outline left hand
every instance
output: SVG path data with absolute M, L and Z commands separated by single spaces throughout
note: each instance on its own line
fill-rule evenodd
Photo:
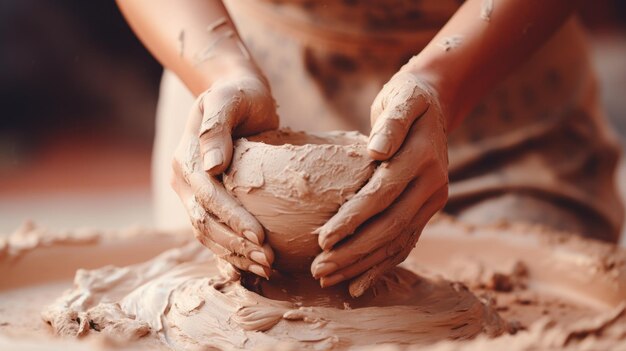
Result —
M 271 94 L 268 82 L 260 72 L 235 71 L 226 73 L 214 82 L 208 90 L 199 96 L 193 105 L 187 121 L 186 127 L 174 156 L 172 186 L 182 201 L 190 217 L 196 238 L 219 257 L 241 270 L 252 272 L 262 277 L 269 278 L 274 254 L 265 239 L 264 229 L 257 219 L 243 207 L 235 197 L 226 191 L 219 176 L 230 164 L 232 159 L 234 137 L 251 135 L 277 128 L 279 123 L 275 102 Z
M 349 289 L 352 296 L 360 296 L 385 272 L 405 260 L 415 245 L 426 223 L 447 202 L 448 188 L 446 120 L 436 92 L 426 80 L 411 72 L 401 71 L 392 77 L 374 100 L 371 110 L 372 131 L 369 139 L 368 150 L 372 158 L 383 161 L 363 188 L 353 197 L 341 206 L 337 214 L 315 232 L 319 235 L 319 244 L 324 251 L 316 257 L 311 267 L 312 275 L 319 280 L 322 287 L 332 286 L 342 281 L 352 279 Z

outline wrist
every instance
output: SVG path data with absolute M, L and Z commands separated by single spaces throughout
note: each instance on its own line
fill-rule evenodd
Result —
M 246 76 L 263 76 L 257 65 L 251 60 L 239 55 L 225 54 L 215 58 L 210 61 L 198 66 L 198 72 L 201 76 L 206 89 L 210 88 L 213 83 L 220 80 L 225 80 L 231 78 Z
M 455 88 L 448 83 L 445 78 L 445 75 L 440 74 L 437 70 L 421 67 L 411 65 L 409 61 L 409 64 L 403 66 L 401 70 L 409 73 L 417 77 L 428 89 L 434 104 L 436 104 L 442 114 L 446 128 L 447 133 L 458 125 L 458 110 L 455 103 Z

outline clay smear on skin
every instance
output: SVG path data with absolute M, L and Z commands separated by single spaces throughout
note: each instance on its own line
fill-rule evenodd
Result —
M 481 8 L 480 18 L 486 22 L 490 22 L 492 13 L 494 8 L 494 0 L 483 0 Z
M 436 45 L 440 46 L 445 52 L 450 51 L 450 50 L 460 46 L 462 44 L 463 40 L 463 36 L 461 35 L 454 35 L 447 37 L 443 38 L 441 42 Z
M 196 54 L 196 65 L 202 63 L 215 57 L 215 53 L 213 52 L 220 43 L 225 39 L 234 37 L 234 31 L 229 29 L 229 30 L 225 31 L 215 38 L 213 42 L 212 42 L 205 48 L 200 52 Z
M 182 57 L 183 57 L 184 53 L 185 43 L 185 31 L 183 30 L 181 30 L 178 36 L 179 52 L 179 56 Z
M 196 54 L 196 65 L 211 59 L 215 56 L 212 52 L 219 43 L 226 38 L 233 37 L 234 32 L 231 28 L 220 35 L 212 42 L 205 48 L 200 52 Z M 228 23 L 227 18 L 221 17 L 214 22 L 208 25 L 206 29 L 209 33 L 215 32 L 218 29 Z

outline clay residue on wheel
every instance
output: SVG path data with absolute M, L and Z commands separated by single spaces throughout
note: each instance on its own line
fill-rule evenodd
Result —
M 67 336 L 106 335 L 126 342 L 150 335 L 161 339 L 174 349 L 236 348 L 251 349 L 283 343 L 299 348 L 324 349 L 381 343 L 426 344 L 447 339 L 463 340 L 482 334 L 495 336 L 504 332 L 508 327 L 491 306 L 480 301 L 462 284 L 435 277 L 423 277 L 405 269 L 397 268 L 383 277 L 371 292 L 356 301 L 345 295 L 342 307 L 305 306 L 297 301 L 281 301 L 264 297 L 243 287 L 239 277 L 229 270 L 220 269 L 221 264 L 208 250 L 194 242 L 186 246 L 168 251 L 145 263 L 124 267 L 105 267 L 91 271 L 79 270 L 74 281 L 74 287 L 43 312 L 43 319 L 51 325 L 56 334 Z

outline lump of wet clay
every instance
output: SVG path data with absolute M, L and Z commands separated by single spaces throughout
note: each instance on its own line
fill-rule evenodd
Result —
M 224 185 L 266 229 L 266 239 L 274 250 L 276 257 L 273 267 L 282 272 L 308 272 L 313 259 L 321 250 L 318 244 L 318 236 L 312 233 L 335 214 L 340 206 L 352 196 L 367 182 L 374 170 L 376 164 L 366 153 L 366 137 L 357 132 L 336 132 L 320 134 L 311 134 L 284 129 L 262 133 L 253 137 L 240 139 L 235 142 L 233 160 L 223 179 Z

